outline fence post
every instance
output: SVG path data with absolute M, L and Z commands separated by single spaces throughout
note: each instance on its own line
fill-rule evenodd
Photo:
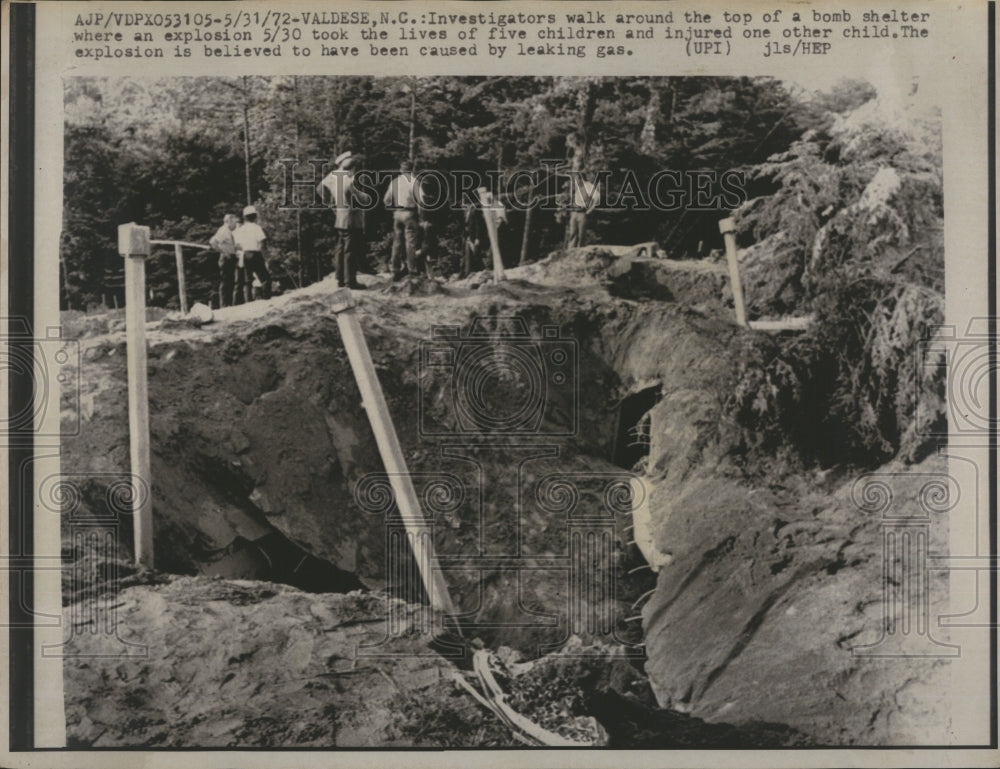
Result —
M 493 260 L 494 274 L 494 279 L 497 284 L 505 279 L 503 263 L 499 247 L 497 232 L 497 224 L 493 217 L 494 213 L 492 207 L 492 203 L 487 203 L 488 190 L 484 187 L 480 187 L 477 191 L 480 200 L 481 206 L 490 241 Z
M 147 355 L 145 331 L 145 263 L 150 253 L 150 228 L 130 223 L 118 227 L 119 253 L 125 258 L 126 319 L 130 455 L 132 479 L 132 504 L 134 535 L 134 555 L 137 564 L 150 568 L 154 566 L 152 507 L 147 377 Z
M 368 416 L 384 466 L 390 482 L 425 589 L 432 607 L 452 617 L 456 614 L 448 589 L 440 570 L 430 534 L 430 528 L 424 519 L 420 505 L 368 347 L 355 310 L 355 303 L 349 290 L 345 289 L 332 294 L 331 304 L 353 372 L 362 396 L 362 404 Z
M 179 242 L 174 244 L 175 252 L 175 257 L 178 281 L 178 286 L 180 309 L 181 312 L 186 314 L 188 310 L 184 269 L 183 252 L 182 246 Z
M 719 222 L 719 228 L 724 238 L 726 249 L 727 259 L 737 321 L 740 326 L 747 327 L 743 290 L 741 278 L 739 270 L 735 237 L 735 224 L 732 218 L 727 217 Z

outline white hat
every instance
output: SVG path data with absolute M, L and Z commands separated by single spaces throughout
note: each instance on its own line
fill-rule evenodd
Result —
M 338 167 L 342 165 L 345 161 L 352 157 L 352 151 L 346 151 L 337 156 L 334 160 L 334 162 Z
M 247 205 L 243 210 L 242 214 L 244 216 L 257 214 L 257 209 L 252 205 Z

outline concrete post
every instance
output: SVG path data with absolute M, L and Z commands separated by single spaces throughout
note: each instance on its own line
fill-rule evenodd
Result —
M 495 283 L 499 283 L 505 279 L 503 263 L 499 247 L 497 231 L 497 224 L 494 218 L 494 212 L 492 208 L 492 203 L 488 202 L 488 190 L 484 187 L 480 187 L 477 191 L 479 198 L 490 241 L 491 249 L 493 258 L 494 276 Z
M 420 505 L 368 347 L 355 310 L 356 305 L 349 290 L 345 289 L 334 293 L 331 302 L 349 360 L 362 397 L 362 404 L 368 416 L 384 466 L 394 493 L 420 575 L 432 607 L 452 617 L 456 614 L 448 589 L 440 570 L 430 534 L 431 529 L 424 518 Z
M 735 238 L 735 224 L 733 218 L 725 218 L 719 222 L 719 228 L 724 237 L 728 264 L 737 322 L 741 327 L 747 327 L 743 290 L 742 283 L 739 270 Z
M 175 257 L 178 282 L 178 287 L 180 311 L 186 314 L 188 311 L 188 306 L 186 294 L 186 286 L 184 270 L 183 251 L 181 243 L 175 243 Z
M 127 352 L 130 451 L 133 503 L 134 550 L 136 563 L 153 569 L 154 561 L 147 376 L 147 355 L 145 331 L 145 262 L 150 253 L 150 228 L 130 223 L 118 227 L 119 252 L 125 259 Z

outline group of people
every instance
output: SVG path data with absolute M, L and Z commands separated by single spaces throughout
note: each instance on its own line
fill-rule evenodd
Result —
M 338 286 L 359 289 L 365 288 L 357 279 L 357 270 L 365 255 L 365 211 L 370 210 L 374 201 L 369 190 L 354 183 L 364 158 L 349 151 L 334 158 L 335 168 L 316 186 L 323 202 L 333 205 L 336 238 L 333 261 Z M 256 207 L 249 205 L 243 209 L 243 223 L 233 214 L 227 214 L 223 224 L 210 241 L 211 247 L 219 253 L 219 307 L 252 301 L 258 284 L 260 298 L 271 298 L 271 282 L 263 252 L 266 235 L 258 223 Z M 381 202 L 392 214 L 393 238 L 389 265 L 393 280 L 397 281 L 408 275 L 433 277 L 434 227 L 424 215 L 424 199 L 410 160 L 400 162 L 400 173 L 391 180 Z M 506 222 L 505 210 L 500 198 L 484 191 L 482 201 L 466 206 L 464 249 L 461 270 L 463 276 L 488 263 L 490 246 L 483 211 L 484 206 L 492 211 L 498 224 Z M 566 246 L 571 248 L 582 244 L 587 216 L 596 204 L 595 185 L 585 182 L 575 186 L 571 194 Z
M 324 202 L 331 202 L 334 208 L 336 233 L 335 260 L 336 279 L 339 286 L 355 289 L 365 288 L 356 280 L 356 270 L 364 254 L 364 211 L 370 209 L 373 202 L 368 192 L 353 184 L 360 167 L 362 158 L 349 151 L 335 157 L 335 168 L 317 186 Z M 383 204 L 393 215 L 393 241 L 390 264 L 393 280 L 399 280 L 406 276 L 424 273 L 429 277 L 433 276 L 429 257 L 432 250 L 432 231 L 429 223 L 420 217 L 419 212 L 423 202 L 419 187 L 414 178 L 412 164 L 408 159 L 400 163 L 400 174 L 391 180 L 383 198 Z
M 223 223 L 210 241 L 211 248 L 219 254 L 218 264 L 220 276 L 219 291 L 219 307 L 238 305 L 254 300 L 254 289 L 259 285 L 259 298 L 269 299 L 271 294 L 271 280 L 264 256 L 265 233 L 257 221 L 257 209 L 250 204 L 243 209 L 243 223 L 234 213 L 226 214 Z

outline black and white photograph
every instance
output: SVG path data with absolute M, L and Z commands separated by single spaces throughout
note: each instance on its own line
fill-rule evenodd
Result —
M 46 704 L 69 751 L 290 750 L 326 751 L 559 749 L 628 750 L 623 762 L 671 751 L 782 751 L 790 767 L 820 760 L 817 750 L 996 747 L 995 467 L 980 458 L 995 431 L 995 321 L 984 314 L 957 328 L 950 307 L 990 292 L 985 257 L 953 252 L 945 230 L 965 220 L 947 179 L 949 125 L 940 84 L 914 72 L 831 70 L 820 78 L 787 68 L 779 74 L 644 74 L 549 73 L 538 49 L 534 74 L 387 74 L 239 72 L 229 32 L 193 46 L 220 46 L 218 70 L 195 75 L 159 74 L 143 41 L 114 74 L 61 73 L 61 115 L 44 115 L 62 148 L 60 209 L 36 200 L 33 220 L 49 230 L 53 327 L 23 328 L 32 356 L 12 362 L 33 376 L 36 407 L 11 416 L 7 428 L 35 434 L 33 458 L 18 460 L 35 493 L 31 531 L 58 534 L 59 552 L 45 562 L 63 610 L 42 622 L 36 657 L 59 671 Z M 631 57 L 627 42 L 553 13 L 547 46 L 581 46 L 581 57 Z M 648 14 L 650 34 L 722 46 L 726 33 L 697 35 L 698 12 L 687 25 Z M 492 43 L 524 46 L 499 2 L 487 23 Z M 410 50 L 446 58 L 451 44 L 415 31 Z M 750 40 L 751 12 L 724 27 Z M 861 22 L 860 10 L 814 26 Z M 72 14 L 64 24 L 90 28 L 95 19 Z

